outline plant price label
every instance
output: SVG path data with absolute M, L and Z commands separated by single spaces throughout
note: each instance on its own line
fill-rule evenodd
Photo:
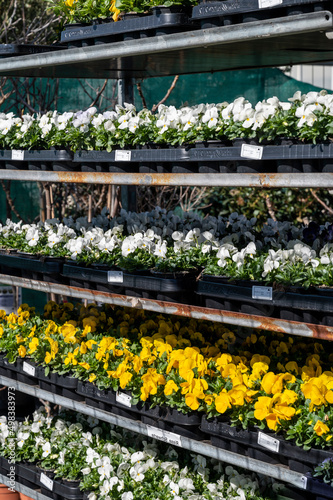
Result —
M 31 376 L 35 377 L 35 367 L 24 361 L 23 364 L 23 371 L 30 375 Z
M 265 434 L 259 431 L 258 436 L 258 444 L 267 449 L 274 452 L 279 452 L 279 446 L 280 442 L 279 440 Z
M 259 9 L 262 9 L 272 7 L 279 5 L 283 3 L 283 0 L 259 0 Z
M 271 300 L 273 300 L 273 291 L 272 287 L 257 286 L 253 286 L 252 289 L 252 299 Z
M 24 159 L 24 151 L 22 150 L 12 150 L 12 160 L 21 161 L 25 160 Z
M 42 473 L 40 475 L 40 483 L 41 483 L 47 488 L 51 491 L 53 490 L 53 480 L 49 478 L 46 474 Z
M 129 408 L 131 408 L 131 396 L 126 394 L 119 391 L 116 394 L 116 401 L 121 404 Z
M 181 436 L 177 434 L 160 429 L 157 428 L 149 425 L 147 425 L 147 428 L 148 436 L 159 440 L 172 445 L 178 446 L 182 446 L 181 440 Z
M 108 273 L 107 278 L 109 283 L 123 283 L 123 272 L 121 271 L 108 271 Z
M 307 478 L 306 476 L 302 476 L 301 479 L 301 488 L 306 490 L 307 488 Z
M 115 153 L 115 161 L 131 161 L 131 151 L 129 150 L 116 150 Z
M 263 147 L 261 146 L 257 146 L 253 145 L 243 144 L 241 150 L 241 152 L 240 156 L 244 158 L 247 158 L 256 160 L 260 160 L 262 159 L 263 151 Z

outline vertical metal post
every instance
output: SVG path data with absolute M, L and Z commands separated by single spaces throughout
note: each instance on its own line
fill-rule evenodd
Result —
M 134 103 L 134 93 L 133 78 L 127 77 L 123 78 L 118 80 L 118 104 L 122 105 L 126 102 L 127 103 Z M 136 186 L 121 186 L 121 204 L 124 209 L 132 211 L 136 211 Z

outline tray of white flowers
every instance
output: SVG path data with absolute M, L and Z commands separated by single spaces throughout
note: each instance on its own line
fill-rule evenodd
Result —
M 195 278 L 193 274 L 185 272 L 181 273 L 164 273 L 155 275 L 151 274 L 149 270 L 140 272 L 131 272 L 118 269 L 100 269 L 72 264 L 64 264 L 62 274 L 65 277 L 70 279 L 71 286 L 83 286 L 103 291 L 147 298 L 155 298 L 158 300 L 186 300 L 188 291 L 194 286 Z
M 324 10 L 330 6 L 329 2 L 322 0 L 318 2 L 311 0 L 244 0 L 241 2 L 219 1 L 207 1 L 203 0 L 198 5 L 193 7 L 191 20 L 201 21 L 201 28 L 209 28 L 217 26 L 224 26 L 232 24 L 236 24 L 291 15 L 296 15 L 320 10 Z

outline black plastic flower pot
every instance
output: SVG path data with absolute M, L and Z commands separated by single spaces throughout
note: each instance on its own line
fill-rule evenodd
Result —
M 166 407 L 165 412 L 162 417 L 166 422 L 169 422 L 175 425 L 188 426 L 200 426 L 201 422 L 202 416 L 201 414 L 196 412 L 192 412 L 184 414 L 175 409 Z
M 83 500 L 83 493 L 79 487 L 80 481 L 71 481 L 63 479 L 61 481 L 58 477 L 54 482 L 54 493 L 62 498 L 69 500 Z

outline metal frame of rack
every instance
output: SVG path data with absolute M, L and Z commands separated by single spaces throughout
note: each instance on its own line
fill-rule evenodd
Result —
M 43 495 L 40 491 L 36 490 L 34 490 L 18 482 L 15 482 L 15 491 L 17 491 L 35 500 L 50 500 L 50 497 Z M 9 478 L 3 474 L 0 474 L 0 483 L 6 485 L 11 488 Z
M 196 73 L 258 67 L 258 56 L 261 67 L 288 65 L 294 63 L 322 63 L 333 59 L 333 18 L 330 12 L 322 11 L 283 18 L 161 36 L 144 39 L 81 48 L 77 48 L 0 60 L 0 75 L 13 76 L 117 78 L 148 77 L 183 73 Z M 0 178 L 13 180 L 124 185 L 223 186 L 280 187 L 333 187 L 333 173 L 310 174 L 303 173 L 291 174 L 219 174 L 104 173 L 0 170 Z M 10 276 L 1 274 L 0 282 L 64 296 L 98 301 L 123 306 L 142 308 L 156 312 L 282 332 L 295 335 L 333 340 L 333 327 L 309 324 L 174 303 L 130 297 Z M 203 442 L 181 437 L 182 448 L 270 476 L 301 488 L 306 488 L 306 479 L 302 474 L 291 471 L 283 466 L 273 465 L 227 451 Z M 108 413 L 28 385 L 0 376 L 0 383 L 63 406 L 143 434 L 148 435 L 148 425 Z M 45 496 L 19 484 L 18 490 L 37 500 L 48 500 Z M 0 474 L 0 481 L 6 483 L 9 479 Z
M 31 171 L 9 170 L 0 170 L 0 179 L 9 180 L 72 183 L 82 183 L 101 184 L 122 185 L 163 186 L 167 185 L 174 186 L 205 186 L 216 187 L 220 186 L 229 187 L 239 186 L 240 187 L 251 187 L 274 188 L 288 187 L 313 188 L 329 188 L 333 187 L 333 173 L 274 173 L 268 174 L 246 173 L 234 173 L 230 174 L 220 173 L 115 173 L 53 171 Z

